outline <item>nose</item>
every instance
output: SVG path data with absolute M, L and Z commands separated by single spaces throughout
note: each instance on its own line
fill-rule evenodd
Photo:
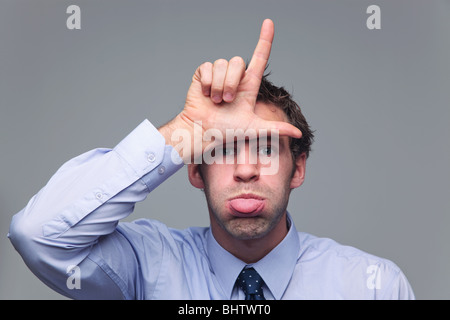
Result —
M 260 170 L 258 161 L 256 159 L 254 154 L 250 154 L 250 149 L 247 142 L 244 148 L 245 152 L 240 151 L 235 159 L 236 161 L 234 169 L 234 180 L 238 182 L 252 182 L 258 180 L 260 176 Z

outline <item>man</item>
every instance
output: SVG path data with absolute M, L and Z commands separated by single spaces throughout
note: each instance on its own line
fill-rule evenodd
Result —
M 62 166 L 39 193 L 12 220 L 9 237 L 31 270 L 50 287 L 69 297 L 85 299 L 391 299 L 413 299 L 414 295 L 406 278 L 394 263 L 334 242 L 297 231 L 286 209 L 291 190 L 302 185 L 305 175 L 305 166 L 313 135 L 298 107 L 283 89 L 275 87 L 263 77 L 270 53 L 274 32 L 273 21 L 265 20 L 262 26 L 260 38 L 247 69 L 240 57 L 202 64 L 194 74 L 183 111 L 168 123 L 157 130 L 146 120 L 113 149 L 97 149 L 76 157 Z M 182 166 L 188 162 L 188 176 L 192 185 L 205 191 L 211 223 L 210 228 L 189 228 L 183 231 L 171 229 L 160 222 L 144 219 L 129 223 L 117 223 L 133 211 L 134 205 Z M 202 163 L 197 157 L 208 154 L 215 160 Z M 184 212 L 174 214 L 190 214 L 187 207 Z M 275 170 L 267 170 L 275 163 Z

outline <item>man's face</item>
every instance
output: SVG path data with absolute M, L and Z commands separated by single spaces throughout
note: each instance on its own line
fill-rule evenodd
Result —
M 203 163 L 199 169 L 205 192 L 213 230 L 218 227 L 234 238 L 243 240 L 256 239 L 266 236 L 281 223 L 286 223 L 285 217 L 290 191 L 299 185 L 298 172 L 298 163 L 301 162 L 304 170 L 304 161 L 293 161 L 290 150 L 288 137 L 282 135 L 277 143 L 268 139 L 267 144 L 253 143 L 247 140 L 245 143 L 224 145 L 223 157 L 233 157 L 234 161 L 224 162 L 220 164 L 215 163 L 207 165 Z M 270 120 L 287 121 L 286 116 L 282 110 L 274 106 L 262 103 L 256 103 L 255 113 L 263 119 Z M 270 163 L 260 161 L 261 157 L 266 160 L 278 161 L 278 173 L 269 175 L 261 174 L 262 169 L 270 165 Z M 256 153 L 258 161 L 250 160 L 252 153 Z

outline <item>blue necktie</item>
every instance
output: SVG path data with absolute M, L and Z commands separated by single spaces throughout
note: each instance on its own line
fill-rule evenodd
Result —
M 263 293 L 262 286 L 264 282 L 261 277 L 254 268 L 244 268 L 241 272 L 236 281 L 239 287 L 244 291 L 245 295 L 245 300 L 266 300 Z

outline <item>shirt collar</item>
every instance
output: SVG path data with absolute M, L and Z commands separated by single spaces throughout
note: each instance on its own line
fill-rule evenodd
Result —
M 257 262 L 251 265 L 262 277 L 266 285 L 277 300 L 281 299 L 285 291 L 293 273 L 300 250 L 300 244 L 297 231 L 291 218 L 288 212 L 287 217 L 290 226 L 289 231 L 283 240 L 271 251 L 267 255 Z M 207 247 L 209 259 L 213 270 L 227 298 L 230 299 L 237 278 L 241 271 L 247 264 L 234 256 L 223 248 L 215 239 L 210 229 L 207 236 Z

